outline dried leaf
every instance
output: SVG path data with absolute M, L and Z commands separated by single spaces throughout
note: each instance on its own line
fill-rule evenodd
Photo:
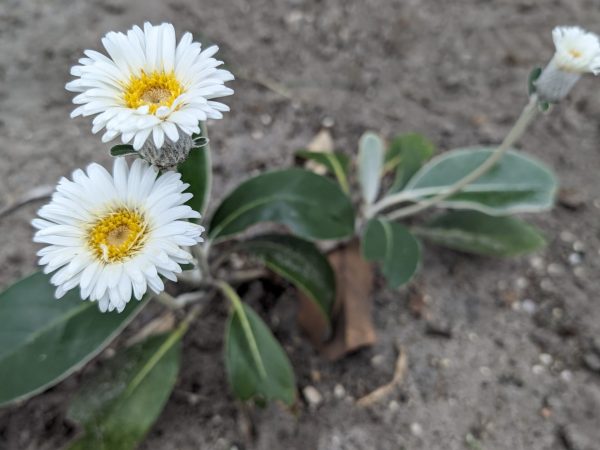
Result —
M 319 316 L 319 311 L 314 307 L 314 303 L 300 295 L 300 304 L 298 316 L 299 324 L 306 333 L 311 341 L 321 352 L 325 357 L 331 360 L 336 360 L 360 348 L 373 345 L 377 340 L 371 315 L 372 304 L 371 291 L 373 283 L 373 277 L 372 266 L 362 258 L 358 242 L 354 241 L 348 245 L 332 251 L 328 257 L 336 275 L 336 300 L 332 313 L 334 332 L 332 339 L 326 342 L 322 342 L 328 331 L 328 325 Z

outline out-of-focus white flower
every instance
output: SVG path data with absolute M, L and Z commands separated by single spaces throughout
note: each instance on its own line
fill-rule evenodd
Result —
M 536 82 L 536 90 L 541 101 L 557 102 L 567 95 L 582 75 L 586 73 L 592 73 L 596 75 L 600 72 L 600 41 L 597 35 L 586 31 L 579 27 L 556 27 L 553 31 L 553 39 L 556 49 L 555 54 Z
M 160 176 L 156 168 L 139 159 L 129 168 L 124 158 L 116 158 L 112 175 L 99 164 L 91 164 L 86 171 L 78 170 L 73 173 L 72 181 L 62 177 L 50 203 L 41 208 L 32 223 L 37 230 L 33 241 L 48 245 L 38 252 L 45 273 L 55 272 L 50 282 L 57 287 L 55 295 L 58 299 L 68 291 L 79 286 L 82 300 L 97 301 L 101 311 L 123 310 L 132 295 L 139 301 L 148 289 L 158 294 L 165 288 L 161 276 L 176 282 L 176 274 L 181 272 L 180 264 L 192 262 L 192 256 L 180 247 L 194 245 L 202 240 L 203 227 L 185 220 L 200 218 L 199 214 L 185 204 L 193 195 L 183 191 L 189 186 L 180 180 L 181 174 L 169 171 Z
M 71 74 L 77 78 L 66 85 L 67 90 L 80 93 L 72 101 L 80 106 L 72 112 L 71 117 L 97 115 L 93 121 L 93 134 L 105 129 L 102 139 L 105 143 L 119 136 L 124 144 L 133 141 L 134 150 L 139 150 L 150 137 L 157 150 L 162 147 L 166 139 L 177 143 L 181 132 L 190 135 L 199 132 L 199 121 L 222 118 L 222 112 L 229 110 L 228 106 L 213 99 L 233 94 L 233 90 L 223 84 L 235 78 L 229 71 L 217 68 L 224 63 L 213 58 L 218 49 L 215 45 L 202 51 L 201 44 L 193 41 L 191 33 L 185 33 L 177 45 L 173 25 L 165 23 L 155 26 L 145 22 L 143 30 L 136 25 L 125 34 L 120 32 L 109 32 L 101 41 L 110 58 L 94 50 L 85 50 L 85 56 L 71 70 Z

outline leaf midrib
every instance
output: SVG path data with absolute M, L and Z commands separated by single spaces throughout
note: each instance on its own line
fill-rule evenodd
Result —
M 249 211 L 271 201 L 288 201 L 302 204 L 311 205 L 312 203 L 299 196 L 277 194 L 275 195 L 271 195 L 247 204 L 246 206 L 238 209 L 234 212 L 226 217 L 221 223 L 221 225 L 216 228 L 210 233 L 213 238 L 218 237 L 223 230 L 239 217 Z
M 44 334 L 61 323 L 68 321 L 73 317 L 91 307 L 92 302 L 83 302 L 75 308 L 69 310 L 69 313 L 61 316 L 56 320 L 50 322 L 38 330 L 29 335 L 20 345 L 13 347 L 13 350 L 0 356 L 0 364 L 11 356 L 19 352 L 23 348 L 28 346 Z

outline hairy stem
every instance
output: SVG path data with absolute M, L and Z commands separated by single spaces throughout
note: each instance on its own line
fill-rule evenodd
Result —
M 397 210 L 387 215 L 387 219 L 394 220 L 412 215 L 422 211 L 441 202 L 460 191 L 469 184 L 475 181 L 489 171 L 518 140 L 519 140 L 539 111 L 538 103 L 538 99 L 536 95 L 532 95 L 529 102 L 524 108 L 520 116 L 513 127 L 503 141 L 483 163 L 473 171 L 443 191 L 428 199 L 406 207 Z M 372 217 L 377 213 L 389 207 L 410 199 L 409 193 L 401 192 L 400 193 L 387 197 L 374 205 L 367 213 L 367 217 Z

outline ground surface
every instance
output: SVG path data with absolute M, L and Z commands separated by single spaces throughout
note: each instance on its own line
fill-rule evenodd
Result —
M 536 123 L 521 146 L 554 167 L 570 195 L 568 204 L 533 219 L 550 237 L 548 248 L 536 257 L 500 261 L 475 258 L 429 247 L 418 281 L 428 300 L 424 319 L 410 313 L 408 289 L 392 292 L 380 287 L 375 293 L 375 319 L 380 339 L 376 346 L 332 365 L 320 359 L 296 329 L 294 291 L 279 291 L 261 310 L 288 351 L 302 389 L 311 384 L 324 398 L 316 410 L 302 402 L 294 415 L 274 405 L 264 410 L 240 411 L 228 392 L 221 355 L 224 312 L 218 301 L 186 338 L 183 369 L 176 390 L 142 448 L 157 449 L 335 449 L 547 449 L 592 450 L 600 446 L 600 384 L 599 227 L 600 109 L 599 82 L 590 77 L 580 83 L 569 100 Z M 216 194 L 221 197 L 242 178 L 264 168 L 290 163 L 295 149 L 306 144 L 324 123 L 331 126 L 338 149 L 352 154 L 360 133 L 371 128 L 388 136 L 409 130 L 427 133 L 440 149 L 499 141 L 525 101 L 525 80 L 531 67 L 544 63 L 553 51 L 549 32 L 555 24 L 580 24 L 599 31 L 600 15 L 596 0 L 509 1 L 461 0 L 267 1 L 263 0 L 207 1 L 175 0 L 119 3 L 113 0 L 6 0 L 0 4 L 0 124 L 2 162 L 0 166 L 0 205 L 38 185 L 48 184 L 93 160 L 108 164 L 107 148 L 89 133 L 89 120 L 69 120 L 70 96 L 63 88 L 70 66 L 85 48 L 97 48 L 100 36 L 110 29 L 123 30 L 146 19 L 173 21 L 178 30 L 189 30 L 221 45 L 221 56 L 236 74 L 230 114 L 210 127 L 215 156 Z M 0 412 L 0 450 L 61 448 L 74 431 L 64 418 L 67 401 L 79 382 L 76 375 L 47 393 L 20 405 Z M 35 262 L 29 222 L 37 207 L 30 206 L 0 222 L 0 284 L 4 286 L 33 270 Z M 379 405 L 360 410 L 353 401 L 389 380 L 393 371 L 397 341 L 408 351 L 408 371 L 403 385 Z M 293 93 L 293 101 L 248 79 L 275 79 Z M 441 327 L 450 330 L 444 338 L 430 330 Z

